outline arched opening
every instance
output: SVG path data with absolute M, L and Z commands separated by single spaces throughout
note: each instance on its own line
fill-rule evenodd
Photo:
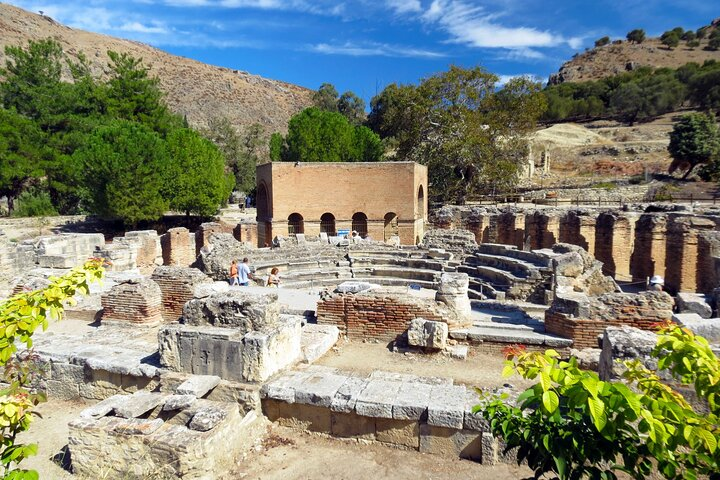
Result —
M 303 234 L 304 232 L 304 223 L 302 215 L 298 213 L 292 213 L 288 218 L 288 235 Z
M 394 212 L 388 212 L 384 218 L 384 241 L 388 241 L 392 236 L 399 236 L 398 217 Z
M 256 200 L 256 205 L 257 211 L 256 216 L 259 221 L 265 220 L 270 217 L 269 211 L 267 190 L 265 184 L 261 183 L 257 189 Z
M 359 236 L 363 238 L 367 237 L 368 232 L 367 223 L 367 217 L 363 212 L 358 212 L 353 215 L 352 220 L 352 230 L 358 232 Z
M 424 219 L 425 215 L 425 199 L 424 190 L 422 185 L 419 186 L 417 198 L 418 210 L 419 217 Z
M 329 213 L 325 213 L 321 216 L 320 223 L 320 232 L 325 233 L 329 236 L 336 236 L 335 218 L 333 214 Z

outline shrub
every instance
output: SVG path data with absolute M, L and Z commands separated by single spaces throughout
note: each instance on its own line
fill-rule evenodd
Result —
M 23 192 L 18 198 L 17 204 L 12 213 L 12 217 L 30 217 L 51 216 L 59 214 L 53 205 L 49 194 L 44 191 L 35 190 Z
M 517 398 L 518 406 L 509 405 L 496 398 L 486 398 L 474 409 L 490 421 L 492 433 L 504 437 L 507 451 L 517 447 L 517 462 L 525 461 L 538 478 L 551 471 L 561 479 L 617 479 L 615 472 L 624 472 L 636 479 L 644 479 L 655 469 L 668 479 L 694 479 L 701 475 L 716 476 L 720 466 L 720 450 L 718 446 L 720 399 L 720 363 L 706 340 L 674 324 L 668 324 L 661 328 L 657 344 L 651 354 L 656 359 L 659 370 L 667 370 L 684 386 L 692 386 L 698 397 L 707 401 L 710 413 L 699 413 L 679 394 L 669 386 L 661 382 L 656 372 L 648 369 L 637 360 L 623 362 L 627 370 L 622 381 L 601 381 L 596 373 L 578 368 L 576 358 L 564 362 L 554 350 L 530 353 L 520 348 L 510 349 L 503 373 L 504 377 L 516 373 L 527 379 L 540 380 Z
M 609 36 L 605 36 L 595 41 L 595 47 L 601 47 L 609 44 L 610 43 L 610 39 Z

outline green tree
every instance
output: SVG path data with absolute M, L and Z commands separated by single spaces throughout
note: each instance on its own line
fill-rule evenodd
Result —
M 670 142 L 668 146 L 668 150 L 673 160 L 669 170 L 670 174 L 680 168 L 687 168 L 683 178 L 687 178 L 696 166 L 720 161 L 720 135 L 715 118 L 711 115 L 696 113 L 683 115 L 673 127 L 670 137 Z
M 364 162 L 371 162 L 380 161 L 384 152 L 384 148 L 380 137 L 367 127 L 363 126 L 355 126 L 353 134 L 353 148 L 356 152 L 352 155 L 354 160 Z
M 678 46 L 680 41 L 680 38 L 676 31 L 672 30 L 673 31 L 668 31 L 663 33 L 661 37 L 661 43 L 666 46 L 670 49 L 674 48 Z
M 601 47 L 610 44 L 610 40 L 609 36 L 604 36 L 594 42 L 595 47 Z
M 704 110 L 709 110 L 720 111 L 720 63 L 716 67 L 704 68 L 696 72 L 689 80 L 689 91 L 688 96 L 691 102 Z
M 628 33 L 626 37 L 629 42 L 634 43 L 640 44 L 641 43 L 645 40 L 646 35 L 644 30 L 642 29 L 634 29 Z
M 332 84 L 328 83 L 323 83 L 313 95 L 313 103 L 317 108 L 331 112 L 338 112 L 338 92 Z
M 212 141 L 221 151 L 225 159 L 227 171 L 233 174 L 235 181 L 234 188 L 245 193 L 251 192 L 255 187 L 255 168 L 261 161 L 266 140 L 264 129 L 260 124 L 254 124 L 248 127 L 242 132 L 238 132 L 227 117 L 212 118 L 208 123 L 208 128 L 203 131 L 204 136 Z
M 287 153 L 285 161 L 320 162 L 339 162 L 350 161 L 353 150 L 353 129 L 345 117 L 338 113 L 322 110 L 315 107 L 306 109 L 292 117 L 289 122 L 286 140 L 287 146 Z
M 696 31 L 696 35 L 698 39 L 702 39 L 706 37 L 708 32 L 710 28 L 709 26 L 705 26 L 698 28 Z
M 347 91 L 340 96 L 337 103 L 338 112 L 345 116 L 352 125 L 357 126 L 362 124 L 366 120 L 365 106 L 365 102 L 351 91 Z
M 695 32 L 691 30 L 687 30 L 681 35 L 681 39 L 687 42 L 693 41 L 696 40 L 697 36 Z
M 711 37 L 708 42 L 708 48 L 713 51 L 716 51 L 720 49 L 720 36 L 714 36 L 716 37 Z
M 270 136 L 269 148 L 269 152 L 271 161 L 281 161 L 286 154 L 286 146 L 284 137 L 280 133 L 276 132 Z
M 184 212 L 188 215 L 192 213 L 202 216 L 209 216 L 216 213 L 220 205 L 226 202 L 234 184 L 234 176 L 225 173 L 225 160 L 219 148 L 195 131 L 187 129 L 176 129 L 167 136 L 167 152 L 170 158 L 171 165 L 169 171 L 170 188 L 167 193 L 171 209 Z
M 428 165 L 433 196 L 439 199 L 463 202 L 467 195 L 505 191 L 515 186 L 520 166 L 526 161 L 528 150 L 526 137 L 547 105 L 537 83 L 525 78 L 514 78 L 500 90 L 496 90 L 497 77 L 479 67 L 468 69 L 452 66 L 450 70 L 425 79 L 418 87 L 390 85 L 373 101 L 369 122 L 381 136 L 394 135 L 397 142 L 396 159 L 413 160 Z
M 32 121 L 25 118 L 14 111 L 0 108 L 0 196 L 7 196 L 9 214 L 13 214 L 14 206 L 14 201 L 31 182 L 43 176 L 44 172 L 42 167 L 44 162 L 42 150 L 43 138 L 42 133 Z
M 85 189 L 85 200 L 88 210 L 103 217 L 121 219 L 126 225 L 134 227 L 141 221 L 158 219 L 168 210 L 169 204 L 168 198 L 175 193 L 167 190 L 171 187 L 167 173 L 173 173 L 164 142 L 160 136 L 145 125 L 125 120 L 116 120 L 105 126 L 99 127 L 87 138 L 87 142 L 72 155 L 85 169 L 84 185 Z
M 108 113 L 115 118 L 136 121 L 141 123 L 164 135 L 173 129 L 182 127 L 182 118 L 170 112 L 163 100 L 163 95 L 159 88 L 159 80 L 155 77 L 149 77 L 149 68 L 143 65 L 142 59 L 137 59 L 126 53 L 120 53 L 109 51 L 107 53 L 110 59 L 109 67 L 111 71 L 107 87 Z

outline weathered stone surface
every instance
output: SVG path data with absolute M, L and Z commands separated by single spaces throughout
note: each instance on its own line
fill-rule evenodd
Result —
M 618 360 L 638 359 L 650 369 L 656 369 L 657 361 L 650 357 L 650 353 L 657 343 L 657 335 L 652 332 L 640 330 L 632 327 L 623 326 L 621 327 L 608 327 L 605 331 L 602 343 L 602 350 L 599 365 L 599 377 L 604 380 L 610 380 L 618 378 L 622 372 L 622 368 Z
M 209 431 L 214 428 L 227 417 L 227 412 L 225 409 L 210 407 L 199 410 L 193 417 L 188 425 L 188 429 L 203 432 Z
M 430 321 L 422 318 L 418 318 L 411 321 L 408 330 L 408 344 L 415 346 L 436 349 L 443 349 L 447 346 L 448 332 L 448 325 L 443 322 Z
M 467 396 L 467 391 L 466 387 L 453 385 L 447 386 L 434 386 L 431 392 L 427 423 L 430 425 L 449 428 L 462 429 Z
M 595 348 L 586 348 L 581 350 L 571 349 L 570 351 L 570 355 L 576 357 L 580 368 L 589 370 L 598 371 L 599 367 L 600 358 L 602 350 Z
M 309 376 L 300 384 L 295 387 L 295 402 L 329 408 L 331 405 L 338 391 L 346 381 L 347 377 L 328 372 L 316 371 L 309 372 Z
M 193 375 L 176 388 L 176 393 L 180 395 L 192 395 L 198 398 L 202 398 L 220 383 L 221 379 L 220 377 L 212 375 Z
M 483 462 L 482 434 L 476 431 L 467 431 L 435 426 L 427 424 L 421 424 L 419 431 L 419 450 L 423 453 L 430 453 L 447 457 L 457 457 L 475 460 Z
M 113 431 L 121 434 L 130 435 L 149 435 L 155 432 L 163 426 L 164 422 L 162 419 L 158 418 L 150 420 L 150 419 L 129 418 L 115 424 Z
M 344 412 L 348 413 L 354 411 L 358 396 L 359 396 L 366 386 L 367 380 L 355 377 L 347 377 L 345 381 L 338 389 L 334 397 L 330 407 L 333 412 Z
M 128 395 L 114 395 L 89 407 L 80 412 L 80 417 L 85 418 L 93 418 L 102 417 L 112 412 L 117 404 L 123 401 L 123 399 Z
M 378 286 L 368 282 L 354 281 L 345 281 L 340 284 L 336 287 L 335 291 L 341 293 L 357 293 L 375 288 L 378 288 Z
M 465 273 L 444 273 L 443 272 L 438 290 L 439 295 L 466 295 L 469 284 L 469 276 Z
M 400 386 L 400 383 L 374 379 L 370 379 L 358 396 L 355 406 L 355 411 L 360 415 L 372 417 L 388 418 L 393 418 L 393 406 L 397 397 Z
M 338 327 L 331 325 L 320 325 L 308 323 L 302 327 L 301 334 L 301 348 L 303 361 L 307 363 L 312 363 L 319 359 L 333 347 L 337 343 L 340 333 Z
M 187 408 L 193 405 L 197 398 L 195 395 L 189 394 L 178 394 L 174 395 L 171 395 L 166 399 L 162 409 L 164 411 L 171 411 L 182 410 Z
M 209 325 L 217 327 L 233 328 L 243 334 L 276 325 L 279 317 L 279 306 L 277 294 L 272 292 L 260 294 L 233 290 L 229 292 L 215 294 L 207 297 L 190 300 L 183 308 L 183 323 L 190 325 Z
M 676 295 L 676 302 L 678 313 L 695 313 L 704 318 L 710 318 L 712 315 L 712 309 L 710 304 L 708 303 L 705 295 L 696 293 L 681 292 Z
M 211 283 L 202 283 L 194 287 L 193 296 L 196 298 L 203 298 L 211 296 L 218 293 L 224 293 L 230 291 L 230 284 L 226 281 L 215 281 Z
M 454 345 L 445 347 L 445 353 L 451 357 L 460 360 L 466 360 L 468 356 L 469 349 L 469 345 Z
M 159 393 L 154 393 L 143 391 L 139 391 L 131 395 L 128 395 L 123 398 L 118 398 L 117 402 L 114 406 L 115 415 L 125 418 L 136 418 L 148 412 L 164 402 L 167 395 Z
M 583 259 L 578 252 L 569 252 L 553 258 L 553 267 L 555 270 L 556 274 L 563 276 L 576 278 L 582 274 L 584 270 L 584 264 Z
M 430 401 L 432 386 L 428 384 L 413 382 L 408 383 L 402 383 L 399 389 L 392 408 L 392 412 L 393 418 L 400 420 L 420 420 L 425 414 Z
M 712 343 L 720 342 L 720 318 L 703 318 L 696 313 L 679 313 L 673 315 L 673 321 L 684 326 L 693 332 L 694 334 L 702 336 Z

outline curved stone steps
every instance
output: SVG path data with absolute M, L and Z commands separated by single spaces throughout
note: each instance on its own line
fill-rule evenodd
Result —
M 520 278 L 540 279 L 541 275 L 539 269 L 536 265 L 529 262 L 511 257 L 499 256 L 477 253 L 466 258 L 465 263 L 469 265 L 478 266 L 486 266 L 508 271 Z

